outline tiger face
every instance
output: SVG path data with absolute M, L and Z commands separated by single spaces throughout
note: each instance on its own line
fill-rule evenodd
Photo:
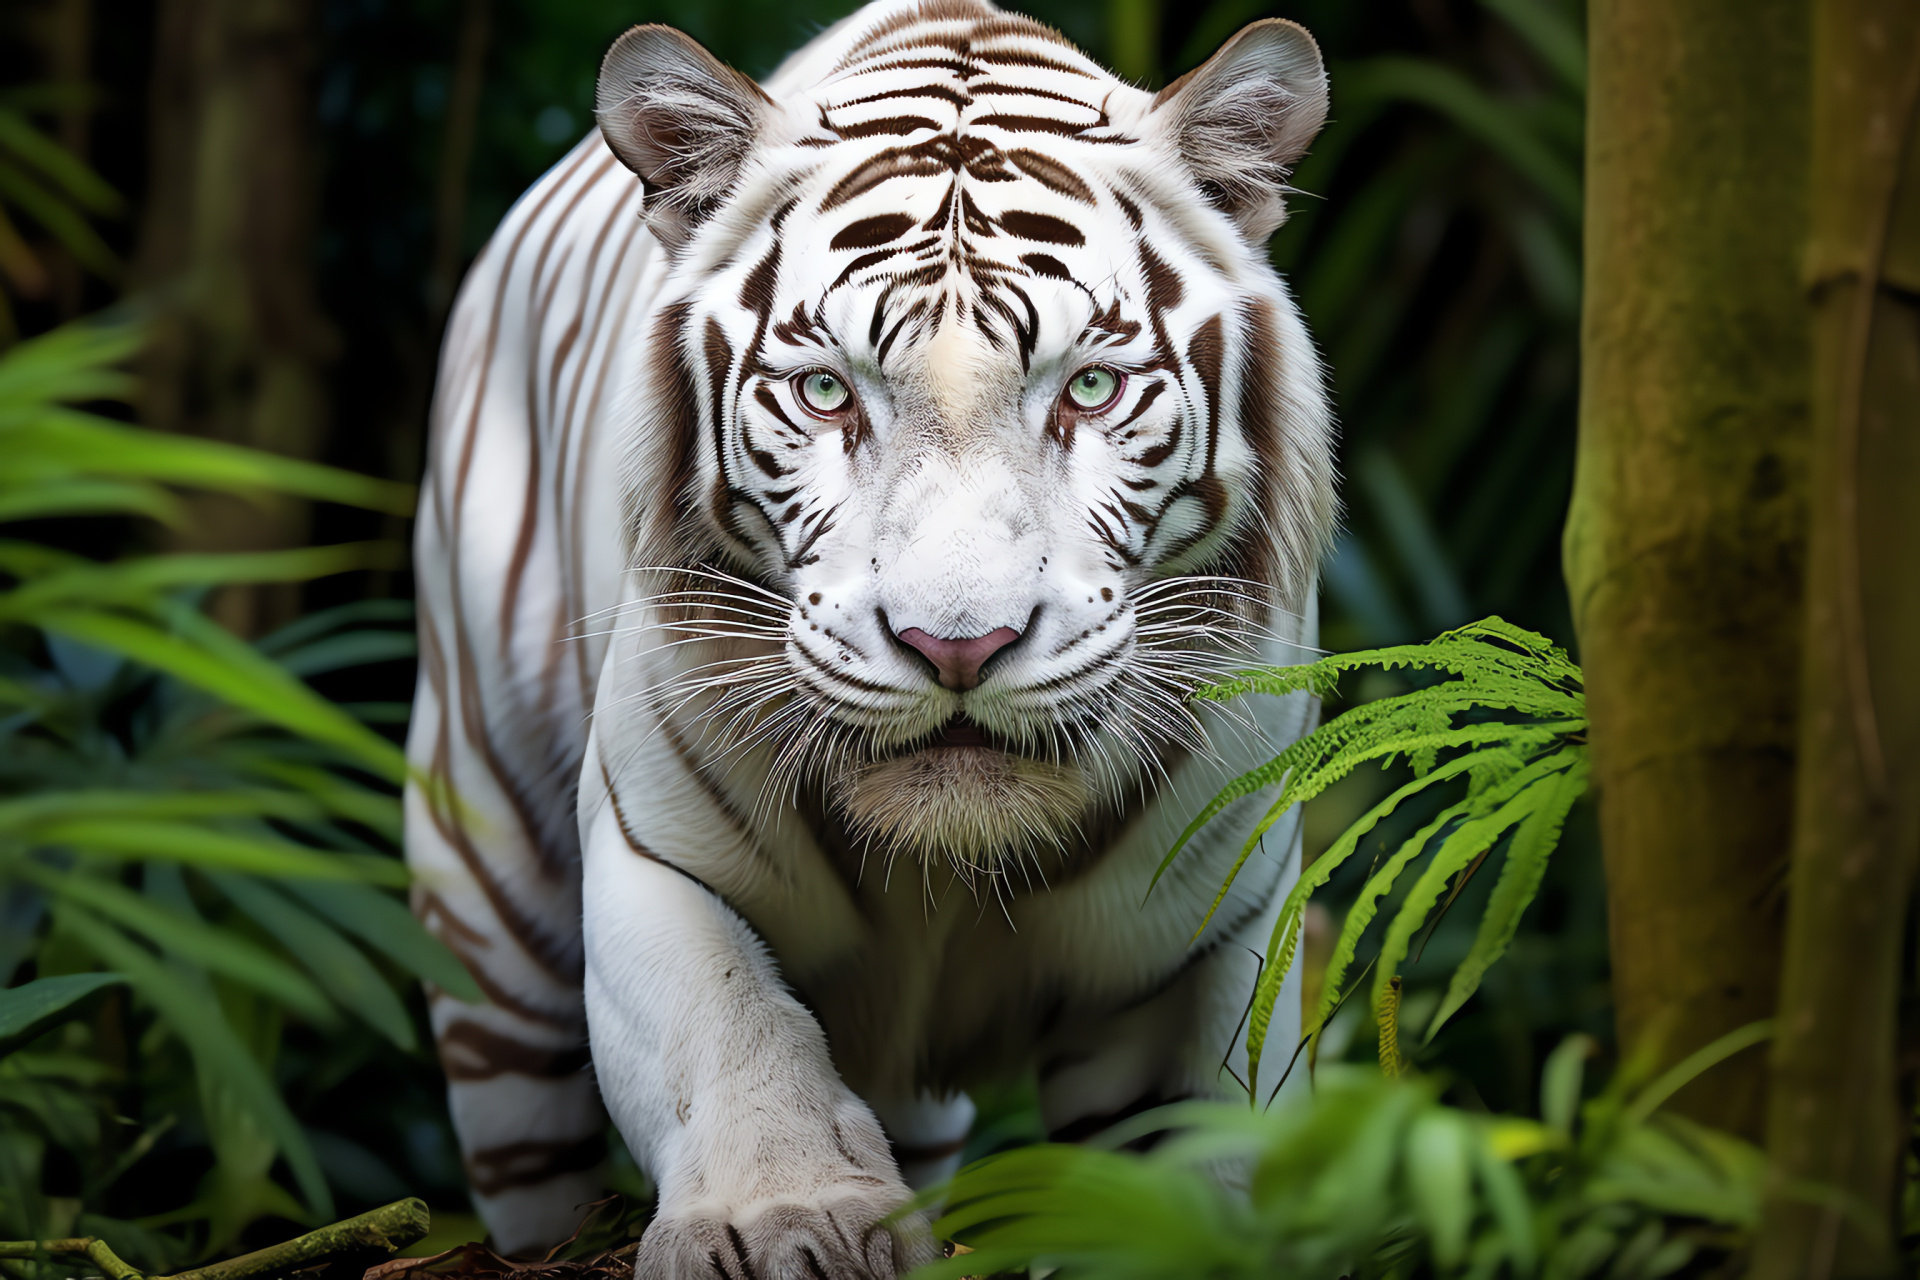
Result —
M 915 34 L 883 21 L 834 66 L 785 68 L 772 97 L 669 28 L 637 27 L 614 46 L 601 72 L 598 115 L 608 144 L 645 182 L 651 229 L 674 253 L 624 473 L 631 562 L 657 573 L 652 600 L 677 652 L 658 703 L 695 709 L 712 758 L 758 759 L 770 800 L 817 790 L 874 846 L 972 872 L 1065 847 L 1094 810 L 1121 805 L 1178 753 L 1209 749 L 1186 695 L 1251 654 L 1275 617 L 1301 606 L 1333 514 L 1330 427 L 1318 361 L 1263 245 L 1284 214 L 1284 177 L 1325 118 L 1325 84 L 1317 49 L 1300 27 L 1269 21 L 1244 30 L 1204 67 L 1155 96 L 1118 81 L 1046 27 L 969 0 L 928 0 L 902 8 Z

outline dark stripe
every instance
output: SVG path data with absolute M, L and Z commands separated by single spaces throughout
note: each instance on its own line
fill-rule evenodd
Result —
M 937 83 L 927 83 L 873 93 L 833 105 L 829 110 L 836 111 L 880 101 L 908 98 L 937 98 L 948 102 L 957 108 L 964 108 L 971 104 L 971 98 L 960 91 Z
M 896 116 L 883 118 L 851 125 L 829 125 L 830 130 L 842 139 L 857 139 L 875 136 L 909 136 L 913 133 L 941 128 L 937 121 L 924 117 L 916 116 Z
M 854 222 L 843 229 L 832 238 L 829 247 L 834 250 L 865 249 L 892 243 L 914 227 L 916 220 L 912 215 L 894 213 L 871 217 Z
M 1004 66 L 1019 66 L 1043 70 L 1049 70 L 1090 79 L 1099 79 L 1099 73 L 1048 58 L 1041 55 L 1015 49 L 977 50 L 972 56 L 974 60 L 985 65 Z
M 1038 253 L 1020 255 L 1019 261 L 1036 275 L 1072 282 L 1073 278 L 1067 267 L 1057 259 L 1049 255 Z
M 1090 205 L 1096 203 L 1092 189 L 1067 167 L 1049 156 L 1026 148 L 1016 148 L 1007 153 L 1010 160 L 1024 173 L 1063 196 Z
M 969 123 L 972 128 L 992 127 L 1010 132 L 1041 133 L 1079 139 L 1088 129 L 1095 127 L 1091 124 L 1078 124 L 1049 117 L 1020 114 L 993 113 L 976 117 Z
M 537 1079 L 557 1079 L 576 1075 L 590 1064 L 590 1052 L 584 1044 L 561 1050 L 532 1045 L 494 1031 L 472 1020 L 459 1020 L 450 1024 L 441 1034 L 438 1041 L 442 1065 L 449 1080 L 476 1081 L 493 1079 L 503 1075 L 517 1075 Z
M 586 1171 L 598 1165 L 605 1155 L 605 1135 L 596 1133 L 582 1139 L 549 1141 L 529 1140 L 475 1150 L 467 1155 L 466 1166 L 472 1189 L 483 1196 L 492 1196 L 508 1190 L 538 1185 L 568 1173 Z
M 1122 1121 L 1176 1101 L 1185 1101 L 1184 1097 L 1166 1098 L 1155 1087 L 1118 1110 L 1106 1113 L 1084 1116 L 1048 1133 L 1049 1141 L 1060 1143 L 1078 1143 L 1086 1141 Z M 1145 1150 L 1156 1144 L 1163 1135 L 1151 1134 L 1145 1138 L 1129 1144 L 1128 1149 Z
M 1201 383 L 1207 397 L 1207 435 L 1204 474 L 1213 474 L 1217 454 L 1220 414 L 1221 382 L 1225 348 L 1222 317 L 1216 314 L 1201 325 L 1194 335 L 1188 347 L 1188 359 Z
M 1002 228 L 1022 238 L 1034 241 L 1072 246 L 1079 246 L 1085 243 L 1084 233 L 1072 223 L 1046 214 L 1019 210 L 1009 210 L 999 216 L 998 221 Z
M 581 1018 L 553 1012 L 526 1002 L 494 980 L 472 954 L 473 949 L 492 947 L 493 940 L 465 925 L 436 897 L 429 894 L 416 911 L 422 925 L 458 958 L 490 1004 L 531 1022 L 574 1031 L 583 1026 Z M 440 992 L 440 988 L 429 988 L 429 1000 Z M 445 929 L 435 929 L 435 919 L 445 922 Z

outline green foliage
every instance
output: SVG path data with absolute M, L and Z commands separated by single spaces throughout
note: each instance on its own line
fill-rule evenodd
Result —
M 1308 665 L 1257 670 L 1199 692 L 1200 699 L 1222 701 L 1250 694 L 1329 693 L 1340 676 L 1365 667 L 1439 674 L 1435 683 L 1353 707 L 1223 788 L 1188 825 L 1162 863 L 1155 882 L 1197 832 L 1235 802 L 1276 785 L 1278 793 L 1254 828 L 1199 927 L 1203 929 L 1267 831 L 1294 805 L 1308 802 L 1363 765 L 1409 764 L 1414 777 L 1371 808 L 1306 869 L 1282 906 L 1256 986 L 1248 1019 L 1249 1088 L 1257 1098 L 1259 1070 L 1276 1001 L 1296 954 L 1308 900 L 1360 849 L 1363 840 L 1405 803 L 1444 784 L 1462 783 L 1465 794 L 1443 808 L 1371 872 L 1342 927 L 1308 1031 L 1318 1032 L 1337 1008 L 1360 941 L 1402 874 L 1425 856 L 1426 863 L 1390 919 L 1374 971 L 1371 1006 L 1382 1023 L 1413 939 L 1450 885 L 1454 896 L 1504 841 L 1503 868 L 1473 944 L 1427 1029 L 1428 1040 L 1473 995 L 1486 971 L 1506 950 L 1538 888 L 1571 807 L 1584 791 L 1588 772 L 1584 699 L 1578 667 L 1546 639 L 1492 617 L 1421 644 L 1334 655 Z M 1398 1045 L 1383 1031 L 1383 1061 L 1393 1060 Z
M 33 124 L 26 111 L 56 105 L 73 94 L 47 86 L 16 89 L 0 97 L 0 277 L 14 294 L 36 296 L 45 292 L 49 283 L 47 265 L 21 235 L 12 215 L 23 214 L 51 237 L 82 267 L 105 280 L 117 280 L 122 263 L 90 223 L 89 217 L 122 215 L 125 202 L 96 172 Z M 5 292 L 0 292 L 0 345 L 12 339 L 17 329 Z
M 97 992 L 125 981 L 117 975 L 108 973 L 88 973 L 41 979 L 16 988 L 0 990 L 0 1058 L 61 1023 L 78 1016 L 84 1003 Z
M 212 1173 L 169 1215 L 173 1224 L 204 1221 L 201 1247 L 219 1247 L 263 1212 L 308 1222 L 333 1216 L 332 1194 L 311 1141 L 272 1075 L 283 1026 L 291 1019 L 336 1029 L 356 1019 L 404 1051 L 419 1048 L 414 1018 L 400 995 L 419 977 L 479 999 L 466 972 L 384 888 L 406 883 L 398 861 L 400 750 L 362 717 L 389 720 L 386 708 L 343 709 L 315 692 L 302 678 L 356 662 L 410 653 L 406 610 L 375 601 L 324 612 L 252 645 L 219 628 L 195 607 L 204 591 L 233 583 L 292 581 L 395 561 L 395 548 L 376 543 L 246 555 L 136 554 L 101 563 L 33 541 L 0 541 L 0 622 L 10 642 L 0 649 L 0 888 L 8 912 L 0 974 L 31 960 L 40 977 L 0 1003 L 0 1040 L 9 1049 L 74 1005 L 53 999 L 109 980 L 132 994 L 5 1057 L 0 1116 L 0 1232 L 14 1237 L 66 1235 L 77 1214 L 136 1256 L 164 1257 L 156 1240 L 98 1216 L 93 1207 L 170 1126 L 190 1118 L 212 1153 Z M 0 359 L 0 518 L 104 513 L 176 518 L 172 484 L 245 493 L 273 490 L 396 510 L 408 496 L 401 487 L 203 441 L 159 436 L 71 407 L 129 391 L 116 366 L 138 345 L 133 328 L 73 327 L 15 347 Z M 50 1147 L 86 1171 L 83 1194 L 57 1202 L 39 1190 Z M 158 1097 L 169 1110 L 130 1142 L 117 1141 L 118 1097 Z M 281 1159 L 293 1177 L 297 1200 L 268 1175 Z M 35 998 L 48 1008 L 15 1029 Z
M 1621 1071 L 1606 1090 L 1582 1104 L 1583 1064 L 1594 1046 L 1584 1037 L 1570 1038 L 1550 1057 L 1541 1087 L 1540 1120 L 1492 1116 L 1444 1106 L 1433 1078 L 1391 1079 L 1355 1066 L 1322 1069 L 1314 1088 L 1263 1112 L 1225 1104 L 1181 1104 L 1146 1115 L 1109 1135 L 1114 1143 L 1165 1133 L 1151 1154 L 1055 1145 L 1027 1147 L 975 1162 L 946 1189 L 936 1231 L 975 1250 L 915 1273 L 919 1280 L 939 1280 L 1025 1268 L 1056 1268 L 1061 1279 L 1168 1280 L 1191 1277 L 1306 1280 L 1522 1276 L 1648 1280 L 1731 1253 L 1758 1221 L 1765 1158 L 1749 1144 L 1656 1110 L 1680 1084 L 1765 1033 L 1747 1028 L 1650 1084 L 1638 1070 Z
M 1348 525 L 1325 572 L 1326 636 L 1340 649 L 1400 642 L 1495 612 L 1564 636 L 1569 626 L 1556 553 L 1571 471 L 1577 366 L 1585 61 L 1582 14 L 1574 0 L 1504 0 L 1409 6 L 1302 0 L 1281 8 L 1216 0 L 1196 26 L 1180 65 L 1190 65 L 1242 21 L 1273 13 L 1305 22 L 1329 52 L 1331 122 L 1294 175 L 1293 185 L 1317 198 L 1296 199 L 1273 249 L 1331 366 L 1342 420 Z

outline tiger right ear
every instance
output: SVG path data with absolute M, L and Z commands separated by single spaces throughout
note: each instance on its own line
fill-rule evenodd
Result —
M 596 88 L 596 115 L 607 146 L 644 182 L 648 223 L 656 236 L 671 246 L 682 242 L 732 191 L 755 140 L 777 108 L 753 80 L 724 65 L 685 33 L 656 23 L 632 27 L 616 41 L 603 60 Z
M 1161 133 L 1217 206 L 1232 216 L 1250 240 L 1262 244 L 1283 221 L 1287 174 L 1321 128 L 1328 110 L 1327 79 L 1317 44 L 1305 29 L 1290 21 L 1269 18 L 1244 27 L 1205 63 L 1162 89 L 1153 101 L 1153 117 Z

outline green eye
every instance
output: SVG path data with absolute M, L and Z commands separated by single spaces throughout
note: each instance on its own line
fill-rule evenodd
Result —
M 1122 376 L 1108 367 L 1095 365 L 1087 367 L 1074 374 L 1067 387 L 1068 397 L 1075 406 L 1084 411 L 1097 412 L 1110 406 L 1117 397 L 1122 385 Z
M 825 370 L 809 370 L 796 377 L 797 394 L 802 404 L 809 412 L 819 416 L 829 416 L 846 407 L 851 397 L 850 389 L 839 377 Z

